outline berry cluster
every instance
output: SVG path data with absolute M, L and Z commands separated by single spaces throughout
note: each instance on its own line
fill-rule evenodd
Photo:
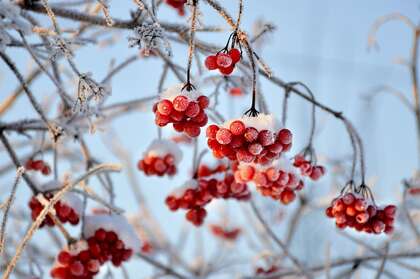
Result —
M 46 176 L 50 174 L 51 173 L 51 169 L 49 165 L 44 161 L 43 160 L 39 160 L 27 159 L 29 160 L 25 163 L 25 167 L 27 171 L 31 171 L 31 170 L 40 172 L 44 175 Z
M 173 87 L 162 93 L 162 99 L 153 106 L 153 111 L 155 114 L 155 122 L 159 127 L 163 127 L 172 122 L 174 129 L 178 132 L 183 132 L 192 137 L 198 137 L 200 133 L 200 128 L 205 126 L 208 121 L 208 117 L 205 111 L 209 104 L 209 98 L 203 95 L 198 96 L 198 92 L 194 90 L 189 91 L 184 94 L 179 94 L 183 89 L 178 86 Z M 176 97 L 172 94 L 176 92 Z
M 237 48 L 233 48 L 228 51 L 227 50 L 223 50 L 215 55 L 212 55 L 208 56 L 205 60 L 205 65 L 208 70 L 214 70 L 218 69 L 221 74 L 226 75 L 230 75 L 233 71 L 235 67 L 236 63 L 238 63 L 241 59 L 241 52 Z
M 213 224 L 211 226 L 210 224 L 210 229 L 213 235 L 224 240 L 231 241 L 235 241 L 239 236 L 241 232 L 241 229 L 239 228 L 227 229 L 219 225 Z
M 222 198 L 225 199 L 249 200 L 250 194 L 246 184 L 242 183 L 236 183 L 233 174 L 225 172 L 224 178 L 219 179 L 214 177 L 201 178 L 197 180 L 192 180 L 187 183 L 186 186 L 179 189 L 168 196 L 165 201 L 169 209 L 173 211 L 180 209 L 187 210 L 186 219 L 195 225 L 198 226 L 202 225 L 207 214 L 206 210 L 204 207 L 214 199 Z
M 182 152 L 176 144 L 169 140 L 159 139 L 155 139 L 149 146 L 146 151 L 143 155 L 143 159 L 139 160 L 137 166 L 139 170 L 144 172 L 148 176 L 154 175 L 161 176 L 165 175 L 172 176 L 176 174 L 177 169 L 177 165 L 182 158 Z
M 249 163 L 253 162 L 261 164 L 266 164 L 279 157 L 280 153 L 288 151 L 291 147 L 292 141 L 292 133 L 287 129 L 280 129 L 277 133 L 272 131 L 274 127 L 267 127 L 268 129 L 257 123 L 258 119 L 267 119 L 273 121 L 271 115 L 265 115 L 261 114 L 257 117 L 249 117 L 245 116 L 240 120 L 229 121 L 222 126 L 214 125 L 209 125 L 206 132 L 207 142 L 215 157 L 219 159 L 226 157 L 233 161 L 237 161 Z M 245 123 L 251 123 L 256 122 L 257 126 L 261 126 L 261 130 L 249 125 Z
M 242 163 L 237 166 L 235 172 L 235 179 L 237 182 L 244 183 L 253 182 L 256 186 L 257 191 L 261 193 L 264 196 L 270 197 L 275 200 L 277 200 L 286 205 L 292 202 L 296 197 L 295 191 L 303 190 L 304 184 L 297 174 L 292 171 L 290 167 L 284 167 L 287 162 L 284 158 L 281 160 L 276 160 L 270 165 L 266 166 L 262 166 L 254 164 L 246 164 Z
M 182 16 L 184 16 L 185 15 L 184 4 L 187 3 L 187 0 L 165 0 L 166 3 L 170 6 L 177 10 L 179 15 Z
M 393 205 L 389 205 L 383 208 L 380 208 L 363 196 L 356 193 L 347 193 L 332 201 L 331 206 L 326 209 L 326 215 L 330 218 L 334 218 L 336 222 L 336 226 L 341 229 L 348 227 L 353 228 L 358 231 L 369 233 L 379 234 L 383 232 L 390 235 L 394 229 L 393 225 L 396 211 L 396 207 Z
M 275 265 L 271 265 L 271 266 L 267 268 L 259 267 L 255 270 L 256 275 L 260 275 L 264 276 L 265 275 L 269 275 L 275 273 L 280 269 L 279 267 Z M 270 277 L 270 278 L 274 278 L 273 277 Z M 274 277 L 275 278 L 277 278 L 278 277 Z
M 296 167 L 300 169 L 302 175 L 305 176 L 309 177 L 313 180 L 315 181 L 317 180 L 325 174 L 325 169 L 323 166 L 317 165 L 313 165 L 310 161 L 306 160 L 304 156 L 300 154 L 295 156 L 293 165 Z
M 57 202 L 54 206 L 55 211 L 56 215 L 60 222 L 64 223 L 68 222 L 73 225 L 78 225 L 80 218 L 78 212 L 67 203 L 63 200 Z M 36 220 L 36 219 L 44 208 L 42 204 L 35 195 L 33 196 L 29 203 L 29 207 L 31 210 L 31 216 L 32 220 Z M 45 225 L 52 227 L 55 224 L 52 218 L 48 214 L 39 227 L 43 227 Z M 47 200 L 49 200 L 54 196 L 50 193 L 45 193 L 41 195 Z
M 163 157 L 149 156 L 145 157 L 138 162 L 138 169 L 142 171 L 148 176 L 154 175 L 161 176 L 167 174 L 168 176 L 172 176 L 176 174 L 177 169 L 176 169 L 174 156 L 170 154 L 165 155 L 167 156 Z
M 59 253 L 57 257 L 57 264 L 51 271 L 51 276 L 54 278 L 84 278 L 86 279 L 91 278 L 99 272 L 100 266 L 110 260 L 115 267 L 120 266 L 124 261 L 128 261 L 133 254 L 133 250 L 125 247 L 125 244 L 114 231 L 107 231 L 101 228 L 95 231 L 94 235 L 88 238 L 84 245 L 84 249 L 78 249 L 75 251 L 64 250 Z

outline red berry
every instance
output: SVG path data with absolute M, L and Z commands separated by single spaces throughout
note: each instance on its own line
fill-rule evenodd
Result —
M 263 146 L 267 146 L 273 144 L 275 139 L 274 140 L 274 136 L 272 132 L 268 130 L 263 130 L 259 132 L 258 136 L 258 140 L 261 144 Z
M 106 231 L 103 229 L 100 229 L 96 230 L 94 235 L 96 239 L 96 240 L 100 241 L 104 241 L 106 237 Z
M 331 206 L 327 208 L 325 212 L 327 217 L 332 218 L 334 217 L 333 212 L 333 210 Z
M 44 166 L 44 162 L 41 160 L 35 160 L 34 162 L 33 160 L 32 169 L 34 170 L 41 171 Z
M 211 124 L 213 125 L 209 125 L 206 130 L 206 136 L 210 139 L 216 139 L 216 136 L 218 129 L 219 131 L 219 127 L 217 125 Z
M 226 145 L 230 143 L 232 139 L 232 134 L 229 130 L 225 128 L 222 128 L 218 130 L 216 134 L 216 140 L 221 144 Z
M 290 203 L 294 200 L 296 196 L 294 192 L 286 189 L 280 195 L 280 199 L 282 203 L 286 205 Z
M 49 166 L 48 165 L 44 165 L 41 171 L 43 175 L 49 175 L 51 172 L 51 170 Z
M 355 200 L 355 198 L 353 194 L 352 193 L 349 193 L 345 194 L 342 198 L 343 203 L 346 205 L 351 205 Z
M 210 55 L 212 56 L 208 56 L 205 60 L 205 65 L 208 70 L 214 70 L 218 68 L 217 61 L 217 59 L 215 55 Z
M 92 259 L 91 260 L 90 259 L 86 265 L 87 270 L 92 273 L 96 273 L 99 272 L 100 266 L 100 264 L 98 260 Z
M 79 261 L 75 261 L 68 267 L 70 267 L 70 271 L 73 276 L 79 276 L 83 275 L 84 271 L 84 267 L 82 263 Z
M 246 128 L 243 122 L 239 120 L 236 120 L 232 122 L 229 127 L 230 131 L 233 135 L 242 135 L 245 131 Z
M 173 105 L 172 102 L 166 99 L 164 99 L 159 102 L 157 106 L 157 112 L 158 110 L 160 114 L 168 116 L 169 115 L 170 115 L 173 109 Z
M 252 180 L 255 173 L 255 169 L 251 166 L 242 166 L 240 170 L 240 176 L 244 181 L 248 181 Z
M 223 68 L 219 68 L 220 73 L 224 75 L 230 75 L 233 71 L 234 69 L 234 65 L 229 66 L 231 67 Z
M 190 102 L 185 112 L 185 115 L 192 118 L 197 116 L 200 112 L 200 107 L 198 103 L 194 102 Z
M 175 98 L 173 101 L 173 108 L 177 111 L 182 112 L 186 110 L 189 104 L 189 101 L 187 97 L 182 95 L 180 95 L 176 97 Z
M 187 135 L 191 137 L 197 137 L 199 136 L 201 131 L 200 130 L 199 126 L 196 125 L 192 123 L 188 123 L 188 125 L 186 125 L 184 130 Z
M 247 127 L 245 130 L 244 137 L 248 142 L 254 142 L 258 137 L 258 132 L 255 128 L 251 127 Z
M 253 143 L 248 146 L 248 151 L 253 155 L 259 155 L 263 150 L 263 146 L 259 143 Z
M 250 153 L 246 150 L 245 149 L 241 149 L 237 151 L 236 156 L 238 161 L 241 161 L 246 163 L 250 163 L 254 161 L 255 157 L 255 156 Z
M 241 57 L 241 53 L 238 49 L 234 48 L 229 51 L 229 55 L 232 59 L 233 63 L 235 64 L 240 61 Z
M 395 215 L 396 211 L 396 206 L 392 205 L 389 205 L 384 208 L 385 215 L 390 216 L 388 217 L 393 217 Z
M 290 144 L 292 141 L 292 133 L 287 129 L 284 129 L 280 130 L 277 136 L 277 141 L 278 141 L 284 145 Z
M 197 98 L 197 101 L 201 109 L 204 109 L 208 107 L 209 106 L 209 102 L 210 102 L 208 97 L 203 95 L 202 95 Z
M 166 126 L 170 121 L 170 120 L 169 116 L 167 116 L 163 115 L 158 112 L 157 112 L 155 117 L 155 121 L 156 125 L 158 125 L 160 127 Z
M 57 258 L 58 262 L 64 265 L 66 265 L 70 263 L 72 258 L 72 256 L 66 251 L 62 251 L 58 254 Z
M 231 67 L 233 65 L 233 61 L 231 57 L 227 54 L 223 53 L 218 53 L 216 57 L 216 62 L 219 69 L 219 70 Z

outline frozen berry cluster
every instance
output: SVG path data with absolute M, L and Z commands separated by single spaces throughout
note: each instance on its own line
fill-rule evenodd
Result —
M 229 241 L 235 241 L 239 236 L 241 232 L 241 230 L 242 229 L 238 228 L 227 229 L 222 226 L 216 224 L 212 224 L 211 226 L 210 224 L 210 230 L 214 236 L 215 236 L 221 239 Z
M 310 178 L 315 181 L 322 177 L 325 173 L 325 169 L 323 166 L 317 165 L 312 164 L 310 161 L 306 160 L 304 156 L 300 154 L 299 154 L 295 156 L 293 165 L 297 168 L 299 168 L 303 176 L 306 176 Z
M 166 204 L 170 210 L 175 211 L 179 209 L 187 210 L 186 219 L 195 225 L 198 226 L 202 225 L 207 214 L 205 206 L 213 200 L 221 198 L 223 199 L 250 200 L 250 193 L 246 184 L 242 183 L 236 183 L 232 173 L 226 173 L 223 178 L 207 177 L 189 181 L 185 186 L 169 195 L 166 199 Z
M 187 0 L 165 0 L 166 4 L 167 4 L 178 11 L 178 13 L 180 16 L 184 16 L 185 15 L 184 4 L 187 3 Z
M 138 162 L 137 166 L 139 170 L 144 172 L 148 176 L 156 175 L 158 176 L 162 176 L 166 175 L 171 176 L 175 175 L 177 171 L 177 165 L 182 158 L 182 152 L 178 146 L 173 142 L 169 140 L 161 139 L 154 139 L 151 143 L 143 155 L 143 158 Z
M 274 161 L 270 166 L 262 166 L 254 164 L 248 164 L 240 163 L 235 169 L 235 179 L 237 182 L 244 183 L 253 182 L 256 186 L 257 191 L 261 193 L 264 196 L 270 197 L 275 200 L 277 200 L 286 205 L 295 200 L 296 196 L 296 192 L 302 190 L 304 186 L 302 179 L 294 172 L 289 168 L 281 166 L 285 164 L 286 160 L 285 159 L 281 162 L 278 160 Z
M 330 218 L 334 218 L 338 228 L 343 229 L 347 227 L 353 228 L 358 231 L 362 231 L 368 233 L 380 234 L 382 233 L 391 234 L 394 229 L 394 221 L 396 210 L 396 206 L 392 205 L 385 206 L 384 208 L 380 208 L 363 196 L 356 193 L 347 193 L 332 201 L 331 205 L 326 210 L 326 215 Z
M 51 169 L 49 165 L 45 161 L 41 160 L 38 160 L 28 159 L 25 164 L 25 167 L 27 171 L 37 171 L 41 173 L 46 176 L 47 176 L 51 173 Z
M 60 221 L 62 223 L 69 223 L 73 225 L 77 225 L 79 223 L 80 217 L 77 211 L 64 201 L 58 201 L 54 206 L 56 216 Z M 44 208 L 42 204 L 35 195 L 33 196 L 29 203 L 29 207 L 31 210 L 31 216 L 32 220 L 36 220 L 36 219 Z M 46 225 L 51 227 L 55 224 L 52 218 L 48 214 L 39 227 L 42 227 Z M 41 195 L 47 200 L 50 200 L 54 195 L 51 193 L 45 193 Z
M 173 128 L 178 132 L 183 132 L 191 137 L 199 137 L 201 130 L 200 128 L 205 126 L 209 120 L 205 110 L 209 105 L 209 98 L 203 95 L 199 95 L 197 91 L 193 90 L 182 93 L 182 86 L 177 85 L 169 89 L 162 93 L 161 100 L 156 103 L 153 107 L 153 111 L 155 114 L 155 122 L 159 127 L 163 127 L 171 123 L 173 124 Z
M 69 278 L 92 278 L 99 272 L 100 266 L 109 261 L 116 267 L 120 266 L 125 261 L 129 260 L 133 253 L 132 249 L 125 247 L 125 243 L 119 238 L 116 232 L 112 231 L 107 231 L 101 228 L 95 231 L 94 235 L 86 239 L 87 247 L 75 253 L 68 250 L 64 250 L 59 253 L 57 257 L 57 264 L 51 271 L 51 276 L 54 278 L 60 278 L 64 279 Z
M 267 268 L 259 267 L 255 270 L 255 274 L 264 276 L 265 275 L 269 275 L 277 272 L 281 269 L 279 267 L 275 265 L 271 265 L 271 266 Z M 274 278 L 273 277 L 270 277 L 270 278 Z M 274 277 L 275 278 L 277 278 L 278 277 Z
M 145 157 L 138 162 L 138 169 L 142 171 L 148 176 L 157 175 L 157 176 L 161 176 L 165 175 L 172 176 L 176 174 L 177 170 L 175 163 L 174 155 L 168 154 L 164 157 L 150 156 Z
M 219 159 L 226 157 L 233 161 L 238 161 L 248 163 L 254 162 L 260 164 L 266 164 L 279 157 L 282 152 L 286 152 L 291 148 L 292 140 L 292 133 L 287 129 L 281 129 L 276 132 L 273 131 L 273 127 L 268 127 L 265 129 L 264 125 L 257 123 L 262 129 L 258 129 L 250 125 L 246 125 L 247 122 L 257 122 L 259 117 L 272 119 L 270 115 L 263 115 L 261 114 L 257 117 L 244 117 L 238 120 L 230 121 L 221 126 L 215 125 L 209 125 L 206 132 L 208 146 L 212 151 L 214 156 Z M 256 121 L 252 119 L 257 119 Z
M 206 58 L 205 61 L 205 65 L 208 70 L 214 70 L 218 69 L 221 74 L 225 75 L 229 75 L 234 71 L 236 63 L 238 63 L 241 59 L 241 54 L 240 50 L 236 48 L 233 48 L 228 51 L 223 50 L 215 55 L 211 55 Z

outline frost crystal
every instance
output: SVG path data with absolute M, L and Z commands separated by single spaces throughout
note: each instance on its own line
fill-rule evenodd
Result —
M 69 44 L 73 44 L 70 42 L 66 42 L 65 40 L 58 36 L 54 36 L 52 40 L 50 43 L 51 50 L 50 59 L 54 61 L 55 60 L 60 56 L 64 56 L 67 58 L 72 58 L 73 56 L 72 50 L 68 47 Z
M 88 103 L 93 98 L 98 102 L 102 100 L 105 95 L 110 95 L 110 90 L 103 85 L 98 83 L 91 78 L 91 73 L 80 74 L 77 96 L 77 100 L 76 105 L 80 107 L 80 111 L 85 111 L 89 108 Z
M 129 46 L 132 47 L 136 46 L 140 49 L 144 50 L 146 54 L 151 51 L 156 50 L 164 49 L 170 57 L 171 53 L 171 50 L 169 42 L 166 38 L 162 29 L 159 24 L 155 23 L 144 23 L 140 26 L 135 27 L 134 32 L 134 36 L 128 38 L 129 42 Z

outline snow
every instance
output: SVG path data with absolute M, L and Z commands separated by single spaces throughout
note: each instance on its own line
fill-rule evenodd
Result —
M 182 159 L 182 152 L 180 148 L 179 148 L 177 144 L 169 140 L 161 139 L 156 139 L 152 141 L 152 142 L 149 146 L 144 154 L 145 158 L 147 156 L 163 157 L 168 154 L 172 154 L 173 155 L 175 160 L 175 164 L 178 164 Z
M 231 123 L 234 121 L 238 120 L 242 121 L 245 125 L 247 127 L 253 127 L 259 131 L 264 130 L 268 130 L 274 133 L 277 133 L 280 129 L 281 128 L 280 124 L 277 120 L 273 114 L 266 114 L 260 113 L 257 117 L 253 117 L 244 115 L 240 118 L 233 119 L 226 121 L 223 125 L 223 127 L 228 128 L 229 128 Z
M 171 191 L 170 195 L 175 197 L 178 198 L 182 197 L 186 190 L 190 189 L 194 189 L 198 188 L 199 185 L 197 180 L 193 179 L 186 181 L 184 184 L 176 188 Z
M 182 89 L 185 85 L 184 83 L 180 83 L 175 85 L 168 88 L 160 94 L 160 99 L 166 99 L 172 101 L 177 97 L 177 96 L 182 95 L 186 96 L 189 100 L 190 101 L 195 101 L 198 97 L 202 95 L 198 90 L 192 89 L 191 91 L 185 90 L 187 89 L 182 90 Z
M 124 243 L 126 247 L 131 249 L 135 252 L 139 251 L 141 245 L 140 240 L 135 230 L 131 224 L 129 224 L 127 220 L 124 216 L 115 214 L 111 215 L 105 214 L 99 215 L 87 215 L 85 218 L 84 234 L 86 238 L 93 236 L 96 230 L 101 228 L 107 231 L 114 231 L 118 236 Z

